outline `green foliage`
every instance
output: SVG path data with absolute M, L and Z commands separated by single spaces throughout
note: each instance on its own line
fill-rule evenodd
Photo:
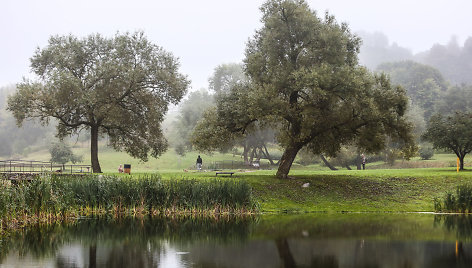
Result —
M 304 166 L 320 163 L 320 160 L 319 156 L 314 154 L 310 151 L 305 149 L 303 149 L 298 153 L 296 162 Z
M 368 151 L 377 151 L 384 148 L 388 135 L 403 142 L 405 147 L 411 146 L 410 124 L 404 118 L 408 101 L 401 87 L 392 87 L 387 77 L 382 75 L 373 75 L 366 69 L 358 65 L 358 58 L 360 39 L 350 32 L 346 24 L 338 24 L 333 16 L 326 14 L 324 18 L 318 18 L 305 1 L 273 0 L 265 2 L 261 8 L 263 25 L 247 43 L 244 70 L 249 79 L 247 83 L 241 83 L 233 87 L 234 94 L 227 96 L 226 105 L 218 106 L 210 118 L 215 122 L 227 122 L 219 125 L 220 129 L 234 133 L 243 132 L 254 124 L 275 127 L 278 142 L 285 150 L 280 163 L 278 177 L 286 177 L 299 150 L 306 147 L 316 154 L 322 153 L 334 157 L 342 145 L 353 143 Z
M 219 151 L 231 148 L 235 145 L 236 135 L 230 131 L 222 125 L 218 117 L 216 107 L 211 107 L 204 112 L 202 120 L 195 126 L 193 133 L 191 137 L 191 141 L 197 151 L 205 152 L 210 153 L 215 151 Z
M 447 85 L 441 73 L 436 69 L 432 67 L 411 61 L 402 61 L 398 62 L 381 64 L 376 70 L 384 72 L 390 75 L 392 83 L 400 85 L 406 89 L 407 96 L 409 97 L 413 105 L 417 105 L 425 110 L 425 115 L 428 119 L 433 112 L 435 102 L 439 100 L 442 92 L 446 91 Z
M 50 145 L 49 151 L 51 155 L 51 157 L 50 161 L 54 163 L 58 163 L 63 164 L 70 162 L 74 163 L 81 162 L 83 161 L 83 157 L 81 156 L 74 155 L 71 149 L 68 145 L 63 142 L 55 142 Z
M 462 170 L 464 165 L 463 161 L 465 156 L 472 151 L 472 113 L 468 112 L 457 112 L 452 115 L 445 117 L 440 114 L 433 115 L 428 123 L 427 132 L 423 135 L 423 139 L 432 143 L 435 149 L 445 149 L 453 151 L 457 156 L 460 159 L 461 165 L 460 169 Z
M 422 160 L 427 160 L 431 159 L 434 155 L 434 148 L 432 146 L 428 145 L 422 145 L 419 150 L 419 154 Z
M 346 146 L 342 148 L 341 148 L 339 152 L 336 156 L 336 157 L 330 159 L 330 163 L 333 165 L 341 166 L 346 168 L 351 166 L 352 165 L 357 166 L 358 163 L 361 163 L 360 155 L 357 151 L 357 148 L 356 148 L 352 146 Z
M 247 182 L 227 179 L 221 180 L 216 179 L 206 180 L 185 179 L 175 180 L 161 180 L 160 176 L 154 175 L 147 175 L 139 177 L 89 176 L 70 176 L 66 177 L 53 175 L 49 177 L 37 177 L 29 183 L 21 183 L 16 187 L 5 187 L 0 193 L 0 219 L 9 220 L 28 214 L 51 213 L 55 215 L 60 212 L 64 216 L 69 212 L 77 212 L 86 208 L 109 211 L 118 209 L 120 213 L 139 207 L 152 214 L 154 210 L 160 211 L 169 210 L 196 210 L 200 211 L 217 209 L 228 211 L 240 209 L 254 210 L 254 202 L 252 198 L 251 188 Z
M 440 102 L 437 103 L 436 108 L 436 112 L 445 115 L 450 115 L 456 112 L 472 112 L 472 85 L 462 85 L 460 86 L 455 86 L 450 88 L 442 98 Z
M 116 34 L 112 39 L 96 34 L 80 39 L 72 35 L 51 37 L 47 47 L 37 50 L 31 59 L 32 71 L 39 76 L 39 81 L 30 81 L 26 80 L 19 84 L 17 93 L 8 99 L 8 109 L 12 112 L 19 125 L 27 118 L 36 118 L 47 125 L 51 117 L 58 119 L 57 134 L 60 138 L 77 133 L 83 129 L 90 130 L 91 138 L 92 165 L 94 172 L 100 172 L 97 143 L 99 134 L 105 133 L 110 137 L 109 142 L 116 150 L 124 150 L 132 156 L 146 161 L 149 155 L 156 157 L 165 151 L 167 145 L 160 126 L 169 103 L 177 104 L 186 92 L 189 82 L 186 77 L 178 72 L 179 65 L 177 59 L 161 48 L 149 42 L 141 31 L 131 34 Z
M 206 90 L 201 90 L 199 91 L 191 92 L 185 100 L 181 102 L 179 110 L 179 115 L 176 120 L 174 125 L 176 134 L 172 134 L 178 137 L 177 146 L 181 144 L 188 148 L 188 149 L 192 149 L 191 139 L 191 135 L 194 129 L 197 124 L 203 117 L 204 112 L 210 107 L 214 104 L 213 96 L 209 94 Z
M 472 185 L 461 185 L 456 187 L 456 193 L 446 193 L 442 200 L 438 198 L 434 200 L 434 206 L 436 212 L 449 212 L 472 213 Z
M 243 71 L 243 67 L 241 64 L 237 64 L 231 63 L 233 64 L 223 64 L 216 67 L 213 74 L 209 79 L 209 88 L 214 91 L 217 95 L 220 94 L 224 94 L 231 91 L 233 87 L 241 83 L 243 83 L 248 80 Z
M 243 156 L 247 165 L 254 159 L 266 158 L 272 160 L 272 158 L 268 152 L 266 144 L 274 141 L 274 133 L 268 126 L 257 123 L 244 125 L 246 122 L 251 121 L 248 111 L 250 103 L 247 93 L 248 87 L 248 78 L 244 75 L 242 66 L 238 64 L 226 64 L 216 67 L 213 75 L 210 79 L 210 89 L 215 90 L 215 96 L 216 108 L 211 108 L 208 114 L 204 115 L 202 119 L 192 133 L 192 141 L 198 151 L 226 151 L 232 147 L 237 145 L 243 147 Z
M 185 145 L 181 144 L 178 144 L 177 146 L 176 144 L 175 151 L 179 156 L 185 156 L 186 152 L 186 150 Z

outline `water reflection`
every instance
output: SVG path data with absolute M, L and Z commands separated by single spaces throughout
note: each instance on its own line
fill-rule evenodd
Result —
M 305 215 L 275 215 L 239 218 L 235 217 L 205 218 L 178 217 L 174 218 L 112 219 L 84 219 L 72 224 L 60 224 L 45 226 L 36 226 L 0 240 L 0 267 L 255 267 L 259 268 L 270 267 L 472 267 L 472 216 L 400 214 L 310 214 Z

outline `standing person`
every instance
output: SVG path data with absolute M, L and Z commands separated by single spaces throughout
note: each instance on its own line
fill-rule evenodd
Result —
M 366 158 L 364 154 L 361 154 L 362 163 L 362 167 L 364 171 L 365 170 Z
M 121 173 L 123 173 L 123 168 L 121 164 L 120 164 L 118 168 L 118 172 Z
M 196 166 L 198 170 L 201 170 L 202 166 L 202 159 L 199 154 L 196 161 Z

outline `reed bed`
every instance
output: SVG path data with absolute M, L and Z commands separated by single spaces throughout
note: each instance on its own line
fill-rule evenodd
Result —
M 59 176 L 54 175 L 39 176 L 30 182 L 26 182 L 15 185 L 2 185 L 0 193 L 0 230 L 18 226 L 26 225 L 33 222 L 45 222 L 86 215 L 100 215 L 104 214 L 123 215 L 144 215 L 151 214 L 155 215 L 182 214 L 198 214 L 202 215 L 221 214 L 245 214 L 254 212 L 256 207 L 252 197 L 251 188 L 247 182 L 229 179 L 196 180 L 192 179 L 180 179 L 162 180 L 160 176 L 155 174 L 136 177 L 123 177 L 99 175 L 81 176 Z
M 472 213 L 472 185 L 461 185 L 456 187 L 456 193 L 447 193 L 442 199 L 437 197 L 434 201 L 435 212 L 440 212 L 465 213 Z

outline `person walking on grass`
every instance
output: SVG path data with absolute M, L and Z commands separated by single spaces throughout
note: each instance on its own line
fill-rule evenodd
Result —
M 363 170 L 365 170 L 366 158 L 367 157 L 363 154 L 361 154 L 362 166 Z
M 199 154 L 196 161 L 196 166 L 198 171 L 199 169 L 199 172 L 202 168 L 202 159 Z

